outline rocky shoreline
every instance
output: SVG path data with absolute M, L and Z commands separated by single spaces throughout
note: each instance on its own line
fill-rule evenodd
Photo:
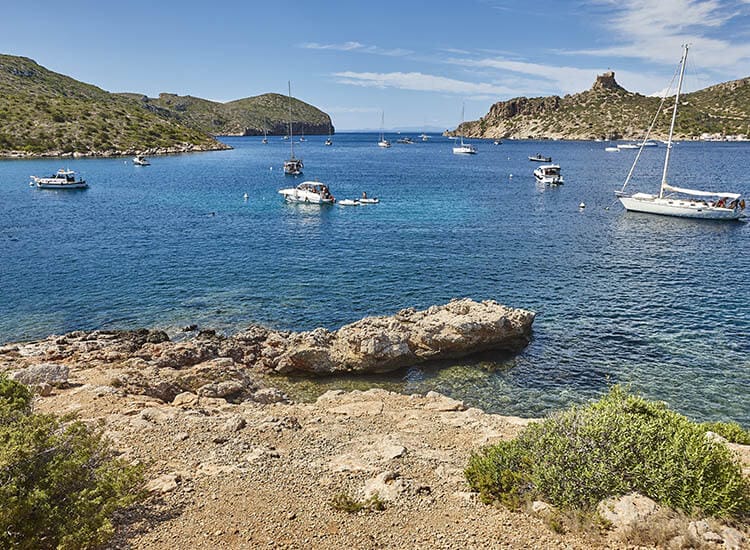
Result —
M 258 374 L 267 372 L 323 375 L 335 372 L 370 372 L 394 368 L 406 361 L 457 356 L 489 347 L 518 351 L 528 342 L 534 313 L 487 302 L 460 300 L 421 311 L 406 309 L 393 316 L 367 318 L 334 331 L 287 333 L 256 326 L 229 337 L 187 326 L 189 338 L 175 342 L 159 330 L 75 332 L 38 341 L 0 346 L 0 370 L 36 389 L 35 410 L 59 414 L 73 413 L 85 421 L 101 426 L 123 459 L 146 464 L 148 497 L 143 504 L 124 511 L 116 519 L 118 531 L 109 548 L 341 548 L 561 548 L 628 548 L 617 532 L 555 532 L 545 518 L 549 508 L 542 503 L 527 514 L 484 504 L 470 491 L 462 473 L 472 452 L 483 445 L 515 437 L 531 420 L 485 413 L 439 393 L 406 396 L 378 389 L 349 392 L 330 390 L 311 403 L 295 403 Z M 720 539 L 724 548 L 742 548 L 746 541 L 742 532 L 726 526 L 692 522 L 698 537 Z M 334 503 L 350 498 L 361 502 L 377 493 L 381 509 L 349 513 Z M 750 466 L 750 447 L 733 446 Z M 324 368 L 309 368 L 320 360 Z
M 215 144 L 207 145 L 203 145 L 188 143 L 167 147 L 155 147 L 143 149 L 131 148 L 123 150 L 106 150 L 100 151 L 96 150 L 67 152 L 59 151 L 34 152 L 22 151 L 0 151 L 0 158 L 19 159 L 48 158 L 75 158 L 98 157 L 126 157 L 138 155 L 151 156 L 227 150 L 233 149 L 231 146 L 217 141 Z

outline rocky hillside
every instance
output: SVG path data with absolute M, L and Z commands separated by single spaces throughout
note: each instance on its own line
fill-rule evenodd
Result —
M 495 103 L 486 115 L 479 120 L 464 123 L 448 134 L 482 138 L 561 139 L 641 139 L 657 111 L 661 99 L 627 91 L 617 83 L 613 71 L 599 76 L 590 90 L 571 95 L 531 98 L 521 97 Z M 680 139 L 698 138 L 703 133 L 726 135 L 750 135 L 750 77 L 717 85 L 683 96 L 675 129 L 676 136 Z M 665 108 L 660 114 L 651 137 L 657 139 L 666 139 L 672 110 Z
M 270 93 L 223 103 L 187 96 L 163 93 L 157 99 L 135 94 L 121 94 L 130 98 L 136 99 L 148 110 L 192 128 L 214 135 L 262 135 L 265 129 L 269 135 L 284 135 L 288 132 L 289 98 L 280 94 Z M 311 105 L 292 97 L 292 121 L 294 134 L 326 134 L 334 129 L 329 115 Z
M 0 55 L 0 156 L 9 156 L 81 154 L 92 155 L 131 154 L 139 150 L 150 153 L 221 149 L 227 148 L 206 133 L 183 125 L 172 119 L 159 116 L 147 110 L 131 99 L 107 92 L 97 87 L 48 70 L 28 58 Z

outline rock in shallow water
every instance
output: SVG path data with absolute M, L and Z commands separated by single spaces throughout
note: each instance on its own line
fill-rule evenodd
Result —
M 506 307 L 493 301 L 476 302 L 469 299 L 464 299 L 418 311 L 409 308 L 389 317 L 368 317 L 332 332 L 322 329 L 306 332 L 290 334 L 275 354 L 264 356 L 262 366 L 281 373 L 304 372 L 318 374 L 332 374 L 346 372 L 385 372 L 431 360 L 457 358 L 488 350 L 520 351 L 528 344 L 535 312 Z

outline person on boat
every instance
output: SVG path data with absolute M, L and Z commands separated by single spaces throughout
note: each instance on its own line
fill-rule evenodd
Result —
M 362 197 L 360 198 L 364 199 L 367 199 L 368 197 L 367 198 L 367 193 L 363 191 L 362 193 Z

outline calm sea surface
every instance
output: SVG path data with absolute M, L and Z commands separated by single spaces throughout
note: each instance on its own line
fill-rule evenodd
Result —
M 255 322 L 282 329 L 334 328 L 367 315 L 392 313 L 407 306 L 422 308 L 464 295 L 537 311 L 531 345 L 517 357 L 488 356 L 438 366 L 416 367 L 382 377 L 281 382 L 295 396 L 309 396 L 333 387 L 379 386 L 408 393 L 437 390 L 498 413 L 536 416 L 601 395 L 610 383 L 623 383 L 696 419 L 734 420 L 750 428 L 750 227 L 744 222 L 705 222 L 626 213 L 612 195 L 624 179 L 635 152 L 605 153 L 603 143 L 505 141 L 500 145 L 477 141 L 478 156 L 453 156 L 449 139 L 434 135 L 429 142 L 378 149 L 375 134 L 338 134 L 333 147 L 323 147 L 324 136 L 312 136 L 295 148 L 306 164 L 304 178 L 285 177 L 280 169 L 289 145 L 276 136 L 264 147 L 258 138 L 225 138 L 235 149 L 231 151 L 154 158 L 150 167 L 134 167 L 128 159 L 0 161 L 0 342 L 30 339 L 78 329 L 161 327 L 176 335 L 181 326 L 194 323 L 231 332 Z M 676 185 L 711 187 L 750 194 L 750 180 L 746 167 L 750 144 L 682 143 L 674 147 L 670 178 Z M 364 191 L 381 199 L 381 204 L 356 207 L 309 207 L 284 204 L 277 190 L 311 178 L 328 183 L 336 198 L 356 198 Z M 28 187 L 29 174 L 48 175 L 63 165 L 77 171 L 92 184 L 88 191 L 45 191 Z M 555 189 L 536 185 L 527 156 L 541 152 L 562 165 L 566 184 Z M 633 187 L 645 191 L 657 190 L 665 148 L 646 149 Z

